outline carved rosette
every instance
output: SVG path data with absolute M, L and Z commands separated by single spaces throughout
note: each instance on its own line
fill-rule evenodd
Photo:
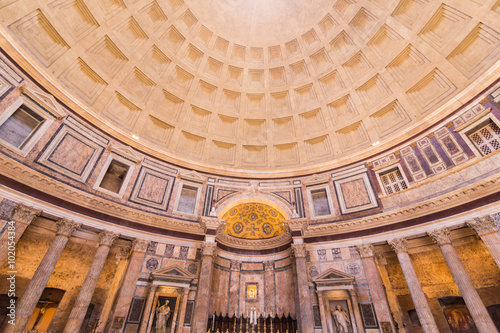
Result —
M 498 228 L 496 227 L 495 220 L 489 215 L 488 215 L 482 218 L 476 218 L 472 221 L 473 220 L 469 221 L 466 222 L 468 226 L 472 229 L 480 236 L 498 231 Z
M 372 244 L 364 244 L 360 245 L 357 245 L 357 249 L 360 254 L 361 257 L 364 258 L 373 257 L 374 255 L 374 249 Z
M 234 271 L 240 271 L 241 267 L 241 261 L 238 261 L 232 260 L 230 264 L 231 266 L 231 270 Z
M 291 246 L 293 253 L 296 258 L 303 257 L 305 258 L 306 254 L 306 249 L 305 244 L 291 244 Z
M 57 229 L 56 234 L 68 237 L 70 237 L 73 232 L 81 226 L 81 225 L 69 220 L 63 219 L 56 221 Z
M 388 242 L 388 243 L 393 249 L 396 253 L 407 253 L 408 249 L 407 248 L 407 242 L 406 238 L 401 238 L 397 239 L 393 239 L 389 241 Z
M 265 271 L 272 271 L 274 268 L 274 261 L 265 261 L 264 263 L 265 269 Z
M 22 204 L 18 204 L 13 210 L 12 212 L 11 219 L 17 222 L 20 222 L 29 225 L 34 219 L 40 215 L 41 215 L 42 211 L 41 210 L 37 210 L 32 207 L 26 206 Z
M 145 240 L 139 239 L 135 239 L 133 242 L 132 247 L 133 245 L 133 251 L 136 252 L 146 252 L 150 242 Z
M 450 232 L 448 228 L 445 228 L 436 230 L 427 233 L 439 246 L 446 244 L 451 244 L 451 236 Z
M 205 256 L 214 256 L 216 251 L 217 247 L 216 243 L 212 242 L 203 242 L 202 245 L 202 255 Z
M 119 237 L 119 234 L 104 230 L 102 230 L 99 235 L 99 245 L 103 245 L 111 247 L 111 246 L 116 239 L 117 238 Z

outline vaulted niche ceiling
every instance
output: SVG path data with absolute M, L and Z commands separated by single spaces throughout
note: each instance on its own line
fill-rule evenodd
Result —
M 137 1 L 115 0 L 7 0 L 0 3 L 1 47 L 52 94 L 102 130 L 151 155 L 188 167 L 219 174 L 263 178 L 314 173 L 355 162 L 403 141 L 444 118 L 496 79 L 499 55 L 500 31 L 499 3 L 465 0 L 391 0 L 316 0 L 312 1 L 288 0 L 143 0 Z

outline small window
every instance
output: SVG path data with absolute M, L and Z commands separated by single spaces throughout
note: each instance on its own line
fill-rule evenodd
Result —
M 116 160 L 112 160 L 99 185 L 99 187 L 104 189 L 119 194 L 122 187 L 126 176 L 130 166 L 120 162 Z
M 380 174 L 380 178 L 383 186 L 385 189 L 386 194 L 392 194 L 403 190 L 408 188 L 406 181 L 399 169 L 397 168 Z
M 324 189 L 318 189 L 312 190 L 310 191 L 311 195 L 314 213 L 315 216 L 323 216 L 330 215 L 331 213 L 328 197 L 326 190 L 326 189 L 322 188 Z
M 177 207 L 177 211 L 182 213 L 195 214 L 196 203 L 198 194 L 198 188 L 193 186 L 183 185 L 181 190 L 179 199 Z
M 22 149 L 29 140 L 41 126 L 45 119 L 22 104 L 0 127 L 0 137 L 7 142 L 17 148 Z
M 40 138 L 51 124 L 54 121 L 46 115 L 44 110 L 40 109 L 37 105 L 28 100 L 19 97 L 14 103 L 9 106 L 0 117 L 0 141 L 7 147 L 25 156 L 26 156 Z
M 482 126 L 478 129 L 474 130 L 468 135 L 469 139 L 473 142 L 476 148 L 480 151 L 483 156 L 487 155 L 499 149 L 500 149 L 500 130 L 499 126 L 495 123 L 490 121 L 490 122 Z

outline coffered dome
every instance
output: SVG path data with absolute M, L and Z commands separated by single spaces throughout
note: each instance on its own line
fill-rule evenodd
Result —
M 479 1 L 448 0 L 444 1 L 320 0 L 311 1 L 175 0 L 112 1 L 108 0 L 3 1 L 0 9 L 1 29 L 5 37 L 2 47 L 53 95 L 90 122 L 122 141 L 148 154 L 182 166 L 219 174 L 262 178 L 309 174 L 359 161 L 414 136 L 456 110 L 459 101 L 470 98 L 493 82 L 497 72 L 500 40 L 499 5 L 490 6 Z

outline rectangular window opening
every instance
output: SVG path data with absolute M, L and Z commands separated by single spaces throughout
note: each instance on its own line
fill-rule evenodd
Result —
M 317 190 L 312 190 L 310 191 L 313 204 L 313 207 L 315 216 L 323 216 L 330 215 L 331 213 L 330 207 L 327 194 L 326 189 L 315 189 Z
M 180 195 L 179 202 L 178 201 L 177 211 L 190 214 L 194 214 L 195 212 L 196 201 L 198 192 L 198 188 L 193 186 L 183 185 Z
M 45 119 L 24 105 L 21 105 L 0 127 L 0 137 L 5 141 L 17 148 L 21 149 L 25 146 L 40 127 L 44 123 Z
M 119 193 L 123 184 L 125 178 L 130 167 L 130 166 L 115 160 L 112 160 L 108 167 L 108 168 L 99 186 L 100 187 L 107 190 L 115 193 Z
M 381 174 L 380 173 L 380 178 L 385 189 L 387 194 L 392 194 L 403 190 L 408 188 L 405 180 L 402 174 L 398 168 L 396 168 Z
M 468 133 L 468 137 L 483 156 L 487 155 L 499 149 L 500 149 L 500 129 L 498 125 L 494 122 L 490 120 L 488 123 L 480 125 Z

